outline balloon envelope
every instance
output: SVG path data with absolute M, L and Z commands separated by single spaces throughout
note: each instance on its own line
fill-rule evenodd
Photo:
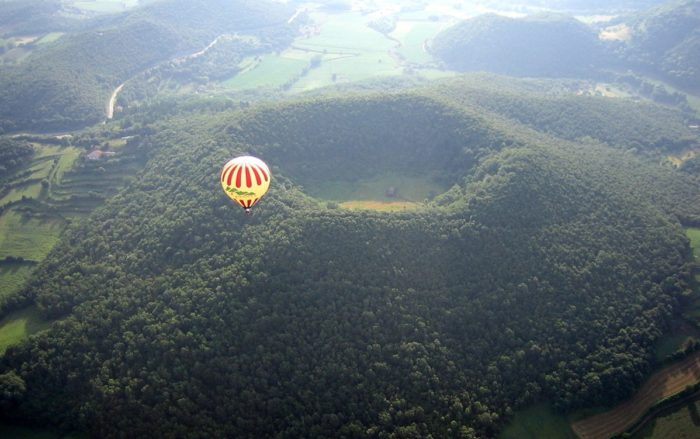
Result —
M 261 160 L 255 157 L 249 156 L 240 156 L 229 161 L 223 168 L 221 175 L 221 184 L 226 194 L 233 200 L 243 207 L 246 211 L 256 204 L 264 194 L 268 191 L 271 179 L 271 174 L 267 165 Z

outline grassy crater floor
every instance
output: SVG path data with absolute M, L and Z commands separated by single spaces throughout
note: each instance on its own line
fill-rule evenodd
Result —
M 425 206 L 425 202 L 448 189 L 427 175 L 405 175 L 394 172 L 390 172 L 381 175 L 352 182 L 339 180 L 322 182 L 305 188 L 306 192 L 313 196 L 322 200 L 337 203 L 340 208 L 384 211 L 390 212 L 395 211 L 414 210 Z

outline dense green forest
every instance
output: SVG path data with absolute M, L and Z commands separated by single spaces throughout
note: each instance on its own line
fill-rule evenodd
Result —
M 0 131 L 28 130 L 54 130 L 76 128 L 102 120 L 110 95 L 117 86 L 138 73 L 178 55 L 185 55 L 202 49 L 223 33 L 241 32 L 262 37 L 271 33 L 274 44 L 288 44 L 293 33 L 285 24 L 291 10 L 278 3 L 241 0 L 233 2 L 218 0 L 203 0 L 196 2 L 180 0 L 166 0 L 113 17 L 98 19 L 99 27 L 67 35 L 53 43 L 37 49 L 21 64 L 2 67 L 0 78 Z
M 83 222 L 74 223 L 19 296 L 58 322 L 0 357 L 0 403 L 5 417 L 85 431 L 96 437 L 493 437 L 518 407 L 547 398 L 561 410 L 612 403 L 632 394 L 652 365 L 653 343 L 664 330 L 690 282 L 689 247 L 679 221 L 700 222 L 700 182 L 696 173 L 679 171 L 646 156 L 680 147 L 689 135 L 681 114 L 628 102 L 606 105 L 602 101 L 523 95 L 510 106 L 500 97 L 518 93 L 476 75 L 405 92 L 301 99 L 222 111 L 156 115 L 137 143 L 151 158 L 136 179 Z M 386 172 L 432 176 L 450 189 L 417 211 L 391 214 L 341 209 L 307 195 L 304 188 L 342 177 L 350 184 Z M 218 186 L 219 166 L 242 152 L 263 157 L 272 167 L 274 185 L 250 217 L 231 204 Z M 635 137 L 635 151 L 614 133 L 637 118 L 662 130 L 656 138 Z M 551 123 L 520 116 L 529 111 L 551 115 Z M 593 117 L 598 104 L 605 117 Z
M 492 14 L 486 14 L 462 22 L 440 33 L 433 42 L 430 50 L 450 68 L 459 71 L 485 71 L 518 76 L 538 76 L 559 77 L 589 75 L 596 65 L 605 63 L 601 59 L 603 52 L 599 46 L 595 32 L 584 24 L 570 17 L 550 14 L 529 16 L 521 19 L 514 19 Z
M 696 144 L 698 140 L 698 131 L 689 128 L 692 118 L 677 111 L 649 103 L 640 102 L 636 105 L 630 105 L 630 101 L 593 96 L 578 96 L 573 92 L 580 86 L 567 84 L 569 92 L 557 92 L 556 81 L 543 83 L 535 80 L 524 80 L 514 84 L 512 78 L 481 74 L 467 76 L 443 82 L 444 86 L 441 92 L 446 98 L 462 102 L 473 101 L 490 110 L 516 120 L 539 131 L 543 131 L 570 140 L 578 140 L 588 138 L 607 143 L 612 147 L 628 149 L 632 148 L 639 153 L 652 153 L 680 151 Z

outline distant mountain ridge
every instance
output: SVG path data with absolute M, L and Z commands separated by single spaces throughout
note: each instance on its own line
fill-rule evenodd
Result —
M 201 0 L 195 1 L 165 0 L 120 15 L 99 19 L 100 28 L 65 36 L 55 43 L 39 50 L 19 65 L 3 68 L 0 80 L 0 130 L 11 131 L 23 129 L 52 130 L 77 127 L 97 122 L 104 117 L 104 111 L 111 92 L 119 84 L 141 70 L 180 54 L 203 48 L 221 33 L 241 31 L 256 33 L 267 28 L 286 27 L 286 19 L 291 13 L 289 8 L 279 3 L 244 0 Z

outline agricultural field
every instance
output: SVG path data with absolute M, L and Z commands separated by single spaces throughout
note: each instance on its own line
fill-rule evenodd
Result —
M 341 83 L 355 82 L 373 78 L 402 75 L 410 72 L 420 77 L 430 79 L 455 74 L 440 70 L 427 50 L 428 42 L 444 28 L 454 22 L 452 18 L 430 19 L 425 11 L 414 11 L 406 13 L 393 9 L 377 11 L 347 11 L 343 13 L 331 13 L 314 10 L 308 14 L 313 24 L 307 26 L 302 35 L 295 40 L 291 48 L 277 54 L 270 54 L 253 60 L 248 59 L 241 63 L 242 72 L 222 83 L 224 87 L 235 91 L 255 89 L 262 86 L 296 93 Z M 385 34 L 368 26 L 378 17 L 389 17 L 397 23 L 393 30 Z
M 557 414 L 547 405 L 541 403 L 516 413 L 513 420 L 501 434 L 498 439 L 577 439 L 565 417 Z
M 657 417 L 631 436 L 634 439 L 666 439 L 670 438 L 679 439 L 694 439 L 698 437 L 698 431 L 700 431 L 700 398 L 693 401 L 688 402 L 677 408 L 668 411 Z
M 55 145 L 34 143 L 35 153 L 30 163 L 6 181 L 12 188 L 0 196 L 0 206 L 16 203 L 6 208 L 0 216 L 0 295 L 0 299 L 18 291 L 30 277 L 36 263 L 42 261 L 57 242 L 69 219 L 86 215 L 102 203 L 106 197 L 118 190 L 143 165 L 143 157 L 132 152 L 124 139 L 111 139 L 103 142 L 119 154 L 113 159 L 106 159 L 92 162 L 80 159 L 81 150 L 74 147 L 63 147 Z M 3 261 L 7 257 L 24 259 L 17 261 Z M 49 182 L 48 187 L 42 187 L 42 181 Z
M 247 90 L 259 88 L 278 88 L 288 83 L 301 76 L 302 72 L 308 65 L 309 61 L 285 52 L 281 55 L 266 55 L 255 61 L 246 60 L 250 65 L 240 73 L 228 80 L 222 83 L 223 86 L 234 91 L 241 90 Z
M 38 199 L 45 195 L 41 183 L 42 179 L 47 179 L 52 186 L 60 184 L 61 179 L 66 171 L 70 169 L 81 152 L 73 147 L 64 148 L 57 146 L 34 143 L 35 154 L 28 168 L 30 175 L 23 175 L 28 169 L 23 169 L 17 172 L 15 178 L 8 181 L 8 185 L 13 187 L 4 196 L 0 197 L 0 206 L 19 201 L 24 197 L 30 199 Z
M 51 322 L 45 321 L 41 316 L 37 308 L 33 306 L 11 313 L 0 321 L 0 355 L 2 355 L 9 346 L 19 343 L 31 335 L 48 328 Z
M 700 353 L 695 353 L 689 357 L 665 368 L 652 375 L 635 395 L 631 399 L 609 411 L 592 416 L 576 422 L 571 425 L 574 432 L 582 439 L 607 439 L 628 429 L 652 406 L 662 400 L 682 391 L 688 386 L 696 384 L 700 378 Z

